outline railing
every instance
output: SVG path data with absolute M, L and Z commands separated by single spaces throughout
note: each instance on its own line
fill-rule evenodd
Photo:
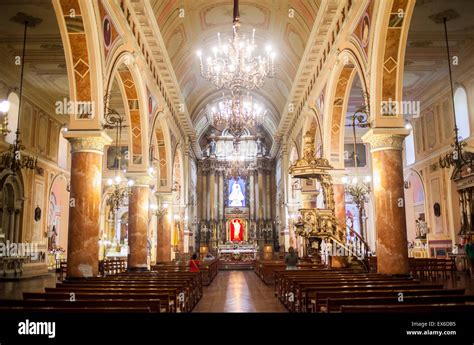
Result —
M 350 235 L 354 236 L 349 236 L 353 240 L 347 240 L 347 236 L 345 236 L 345 241 L 341 240 L 335 236 L 330 237 L 333 242 L 344 249 L 345 253 L 348 253 L 349 255 L 358 259 L 366 270 L 369 271 L 370 269 L 369 261 L 369 257 L 371 253 L 370 249 L 367 243 L 359 234 L 354 231 L 350 231 Z
M 107 275 L 116 274 L 123 272 L 126 270 L 126 263 L 127 263 L 125 259 L 107 259 L 99 261 L 99 274 L 103 276 Z

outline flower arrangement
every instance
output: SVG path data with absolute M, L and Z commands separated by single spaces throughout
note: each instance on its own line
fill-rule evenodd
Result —
M 56 255 L 60 255 L 65 253 L 65 249 L 61 248 L 63 247 L 58 246 L 54 248 L 49 251 L 50 254 Z

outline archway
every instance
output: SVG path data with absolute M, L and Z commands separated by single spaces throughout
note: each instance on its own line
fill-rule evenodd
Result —
M 298 211 L 302 206 L 301 186 L 302 180 L 293 178 L 290 173 L 288 176 L 288 214 L 289 236 L 289 242 L 287 245 L 285 242 L 285 250 L 290 247 L 294 247 L 301 256 L 303 248 L 301 244 L 296 236 L 295 231 L 295 225 L 298 220 Z M 289 159 L 289 166 L 295 163 L 299 157 L 297 148 L 294 142 L 290 150 Z
M 7 243 L 7 241 L 11 243 L 18 243 L 23 241 L 22 231 L 24 192 L 23 183 L 21 177 L 17 175 L 11 175 L 5 172 L 0 179 L 0 223 L 1 227 L 0 232 L 0 242 Z
M 185 207 L 186 207 L 184 199 L 183 168 L 183 159 L 182 152 L 179 146 L 177 146 L 175 152 L 173 162 L 173 168 L 172 203 L 173 221 L 172 225 L 171 244 L 174 250 L 174 255 L 183 255 L 189 252 L 189 242 L 188 238 L 184 236 L 184 227 Z M 215 228 L 214 231 L 218 231 Z
M 427 217 L 425 209 L 425 195 L 423 182 L 421 177 L 415 170 L 411 170 L 405 180 L 406 181 L 405 192 L 406 209 L 405 209 L 407 221 L 407 241 L 412 242 L 418 238 L 426 238 L 425 234 L 419 233 L 420 229 L 418 224 L 420 221 L 427 222 Z
M 62 256 L 60 253 L 67 255 L 68 231 L 69 207 L 69 199 L 68 182 L 66 178 L 63 174 L 56 175 L 52 182 L 49 194 L 49 204 L 47 226 L 48 250 L 49 252 L 53 251 L 57 251 L 60 256 Z

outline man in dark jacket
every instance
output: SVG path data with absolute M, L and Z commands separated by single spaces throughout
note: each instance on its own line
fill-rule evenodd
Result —
M 295 252 L 294 248 L 290 246 L 289 250 L 289 254 L 286 256 L 285 261 L 285 262 L 287 266 L 287 270 L 296 270 L 297 268 L 296 266 L 298 262 L 298 256 Z

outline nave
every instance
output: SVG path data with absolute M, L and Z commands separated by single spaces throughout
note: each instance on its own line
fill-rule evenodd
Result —
M 252 270 L 233 270 L 231 271 L 221 271 L 211 285 L 203 288 L 203 296 L 201 300 L 192 312 L 287 312 L 279 300 L 275 297 L 273 287 L 269 285 L 264 284 Z

